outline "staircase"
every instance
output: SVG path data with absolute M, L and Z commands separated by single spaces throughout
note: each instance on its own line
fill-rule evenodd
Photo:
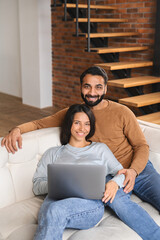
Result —
M 141 109 L 142 116 L 136 117 L 139 119 L 156 123 L 160 124 L 160 93 L 159 89 L 160 83 L 160 70 L 157 75 L 159 76 L 144 76 L 142 75 L 131 77 L 131 70 L 139 68 L 147 68 L 149 67 L 155 69 L 155 63 L 154 59 L 151 61 L 131 61 L 127 62 L 119 60 L 119 54 L 127 52 L 138 52 L 147 51 L 149 47 L 140 45 L 132 46 L 127 46 L 129 45 L 118 47 L 112 46 L 108 46 L 108 39 L 110 38 L 138 36 L 140 34 L 132 29 L 131 28 L 131 32 L 110 32 L 98 33 L 97 23 L 125 23 L 129 21 L 128 19 L 112 18 L 95 18 L 91 17 L 91 11 L 96 9 L 106 11 L 117 11 L 116 7 L 110 6 L 96 5 L 90 4 L 90 1 L 88 0 L 88 4 L 82 4 L 77 1 L 70 1 L 70 3 L 66 3 L 69 1 L 63 1 L 64 13 L 64 18 L 67 22 L 67 12 L 69 13 L 73 20 L 76 24 L 76 36 L 84 36 L 87 41 L 87 47 L 84 51 L 94 52 L 100 55 L 104 62 L 94 64 L 103 68 L 108 71 L 111 71 L 114 77 L 119 79 L 108 81 L 108 86 L 116 87 L 125 89 L 129 96 L 129 97 L 117 100 L 122 104 L 128 105 L 129 107 L 133 107 Z M 152 86 L 152 92 L 150 93 L 144 94 L 143 88 L 147 85 Z M 160 11 L 160 4 L 157 0 L 157 6 Z M 82 33 L 78 33 L 80 28 Z

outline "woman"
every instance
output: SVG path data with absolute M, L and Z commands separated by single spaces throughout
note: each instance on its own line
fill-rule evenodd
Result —
M 102 164 L 106 166 L 106 177 L 109 173 L 114 176 L 106 185 L 105 192 L 102 200 L 90 200 L 78 198 L 70 198 L 54 201 L 46 197 L 40 209 L 38 220 L 39 223 L 34 240 L 45 240 L 61 240 L 65 228 L 86 229 L 90 228 L 97 224 L 103 216 L 104 210 L 103 202 L 113 202 L 114 198 L 119 187 L 123 187 L 124 175 L 116 175 L 118 171 L 123 168 L 109 149 L 105 144 L 92 142 L 89 139 L 94 135 L 95 129 L 95 119 L 93 114 L 89 107 L 83 104 L 75 104 L 70 107 L 67 112 L 64 121 L 61 131 L 60 140 L 61 140 L 62 146 L 52 148 L 46 151 L 38 165 L 36 172 L 33 179 L 33 192 L 37 195 L 47 194 L 47 165 L 50 163 L 63 163 L 86 164 Z

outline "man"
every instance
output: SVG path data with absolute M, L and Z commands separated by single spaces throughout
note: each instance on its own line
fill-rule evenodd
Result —
M 134 115 L 126 106 L 107 100 L 103 99 L 107 91 L 107 80 L 108 80 L 106 72 L 102 69 L 98 67 L 92 67 L 83 72 L 80 78 L 81 84 L 81 94 L 82 98 L 87 105 L 91 107 L 96 119 L 96 131 L 91 140 L 107 144 L 123 167 L 128 169 L 119 171 L 119 174 L 123 173 L 125 174 L 124 189 L 119 189 L 112 204 L 108 201 L 106 205 L 113 209 L 120 219 L 139 234 L 144 240 L 155 240 L 160 239 L 160 228 L 146 212 L 139 206 L 130 200 L 130 196 L 132 191 L 142 199 L 150 203 L 160 211 L 160 190 L 159 186 L 160 180 L 160 175 L 157 173 L 148 159 L 149 151 L 145 138 Z M 2 146 L 5 145 L 8 151 L 13 153 L 17 150 L 16 143 L 17 141 L 20 149 L 22 146 L 22 141 L 21 134 L 23 133 L 41 128 L 62 126 L 61 125 L 67 109 L 65 109 L 49 117 L 24 124 L 21 125 L 13 129 L 2 141 Z M 107 181 L 111 179 L 108 177 Z

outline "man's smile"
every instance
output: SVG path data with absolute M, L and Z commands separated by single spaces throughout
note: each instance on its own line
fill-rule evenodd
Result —
M 97 96 L 88 95 L 84 96 L 89 100 L 93 101 L 94 100 L 99 98 L 98 94 Z

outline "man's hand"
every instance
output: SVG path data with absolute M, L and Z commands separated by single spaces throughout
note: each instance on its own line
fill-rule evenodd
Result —
M 13 152 L 12 153 L 14 154 L 16 150 L 17 151 L 18 150 L 16 144 L 17 141 L 18 143 L 18 148 L 22 148 L 22 139 L 20 131 L 21 130 L 17 127 L 13 129 L 12 130 L 7 136 L 2 139 L 1 146 L 3 147 L 4 145 L 9 153 Z
M 116 194 L 119 187 L 118 187 L 117 183 L 111 180 L 110 181 L 106 183 L 105 187 L 105 191 L 104 195 L 102 199 L 102 201 L 106 203 L 110 200 L 110 203 L 112 203 L 114 199 Z
M 126 193 L 128 193 L 133 190 L 135 184 L 135 180 L 137 175 L 137 172 L 133 169 L 121 169 L 123 170 L 119 170 L 118 173 L 119 174 L 123 174 L 125 175 L 125 179 L 123 185 L 125 186 L 124 191 Z

